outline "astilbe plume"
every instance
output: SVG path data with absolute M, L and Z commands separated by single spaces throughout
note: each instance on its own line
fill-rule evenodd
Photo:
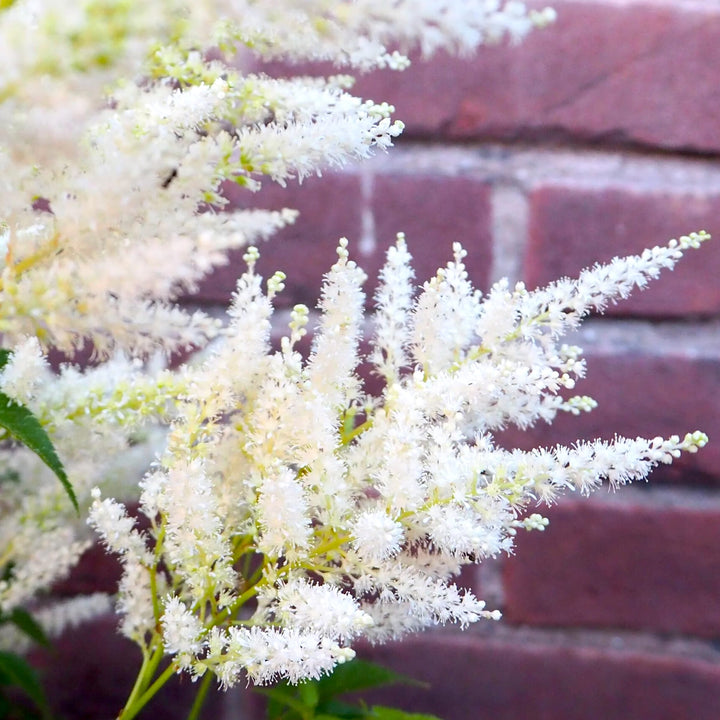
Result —
M 211 670 L 228 687 L 247 673 L 256 683 L 317 677 L 352 655 L 350 645 L 357 636 L 381 641 L 440 622 L 470 623 L 500 615 L 451 580 L 463 566 L 512 550 L 517 528 L 543 529 L 545 522 L 535 507 L 565 492 L 590 493 L 606 477 L 614 487 L 646 476 L 652 467 L 705 445 L 702 432 L 666 439 L 625 438 L 524 452 L 495 447 L 491 433 L 511 423 L 523 426 L 594 406 L 590 398 L 561 396 L 585 372 L 580 349 L 560 344 L 560 339 L 588 313 L 642 285 L 708 236 L 699 232 L 637 256 L 618 259 L 537 291 L 497 284 L 485 299 L 471 286 L 463 262 L 465 251 L 456 243 L 454 259 L 413 296 L 409 253 L 402 235 L 390 250 L 377 295 L 376 331 L 369 357 L 386 382 L 380 396 L 365 395 L 357 371 L 364 320 L 363 272 L 349 258 L 346 240 L 338 246 L 338 260 L 325 277 L 313 349 L 305 361 L 295 349 L 309 311 L 296 306 L 289 335 L 275 352 L 270 347 L 271 298 L 282 289 L 281 277 L 270 278 L 266 292 L 255 270 L 256 250 L 247 252 L 248 271 L 240 278 L 223 339 L 188 376 L 186 393 L 159 465 L 142 482 L 141 506 L 151 530 L 130 530 L 132 521 L 114 500 L 96 498 L 90 520 L 132 574 L 140 567 L 161 591 L 137 603 L 140 583 L 125 583 L 120 599 L 125 632 L 152 651 L 172 654 L 175 668 L 200 676 Z
M 589 493 L 606 477 L 614 486 L 645 477 L 652 467 L 705 444 L 702 432 L 666 439 L 625 439 L 524 452 L 501 449 L 492 440 L 497 430 L 593 409 L 594 400 L 566 393 L 585 372 L 580 349 L 560 341 L 586 315 L 640 287 L 708 237 L 701 232 L 533 291 L 499 282 L 484 298 L 470 283 L 458 243 L 452 261 L 417 291 L 404 237 L 389 249 L 377 296 L 368 361 L 383 387 L 369 395 L 358 373 L 365 325 L 363 275 L 341 240 L 337 260 L 325 277 L 311 354 L 304 359 L 297 348 L 311 318 L 309 308 L 296 306 L 279 349 L 270 345 L 274 297 L 284 289 L 282 272 L 264 281 L 256 271 L 257 243 L 295 219 L 295 211 L 229 210 L 222 186 L 234 182 L 252 192 L 268 179 L 283 185 L 388 147 L 403 128 L 389 105 L 353 97 L 351 76 L 281 79 L 243 70 L 242 53 L 294 62 L 324 60 L 347 69 L 404 68 L 410 50 L 467 52 L 507 37 L 515 41 L 553 20 L 552 11 L 529 11 L 517 1 L 221 0 L 138 2 L 132 0 L 13 0 L 0 4 L 0 256 L 0 333 L 12 354 L 0 373 L 0 392 L 29 409 L 51 436 L 91 524 L 124 566 L 116 603 L 123 633 L 142 646 L 144 663 L 122 718 L 133 718 L 167 677 L 181 670 L 231 686 L 247 675 L 256 683 L 315 678 L 351 657 L 354 639 L 386 640 L 439 622 L 470 623 L 499 614 L 452 582 L 463 566 L 512 550 L 517 529 L 542 529 L 546 523 L 535 507 L 565 491 Z M 34 606 L 39 594 L 70 569 L 90 541 L 51 473 L 31 451 L 15 445 L 0 452 L 3 492 L 0 513 L 0 612 Z M 225 322 L 177 307 L 176 300 L 226 259 L 228 250 L 246 246 L 246 272 L 239 278 Z M 107 609 L 109 598 L 96 595 L 38 609 L 37 617 L 51 632 Z M 98 364 L 83 370 L 68 364 L 53 372 L 46 357 L 51 347 L 69 353 L 86 348 Z M 165 368 L 168 354 L 206 349 L 176 371 Z M 142 530 L 122 502 L 128 496 L 148 521 Z
M 2 345 L 14 352 L 0 376 L 0 391 L 29 408 L 48 431 L 83 507 L 90 502 L 90 489 L 98 484 L 114 495 L 137 497 L 137 481 L 163 442 L 161 429 L 190 408 L 177 400 L 187 392 L 185 370 L 164 372 L 162 358 L 170 353 L 201 348 L 221 330 L 219 321 L 201 312 L 186 312 L 175 303 L 216 266 L 227 262 L 227 250 L 262 240 L 294 220 L 296 211 L 228 210 L 222 183 L 233 182 L 254 191 L 266 179 L 284 184 L 388 147 L 403 125 L 391 119 L 392 106 L 351 96 L 352 76 L 278 79 L 242 70 L 235 57 L 239 48 L 264 59 L 329 60 L 342 67 L 405 66 L 408 60 L 397 51 L 419 45 L 428 53 L 441 47 L 466 51 L 509 35 L 516 40 L 553 18 L 551 12 L 528 12 L 520 3 L 396 3 L 390 15 L 384 3 L 317 0 L 220 0 L 139 2 L 135 0 L 13 0 L 0 4 L 0 285 Z M 89 540 L 52 473 L 25 447 L 11 447 L 0 454 L 3 485 L 0 611 L 26 605 L 73 565 Z M 52 348 L 71 354 L 81 349 L 106 362 L 86 371 L 67 366 L 54 375 L 43 355 Z M 237 352 L 234 368 L 243 378 L 242 352 Z

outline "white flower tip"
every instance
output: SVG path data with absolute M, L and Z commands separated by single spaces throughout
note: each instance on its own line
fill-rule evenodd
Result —
M 531 19 L 536 28 L 542 28 L 554 23 L 557 19 L 557 13 L 553 7 L 546 7 L 538 11 L 532 11 L 530 14 Z
M 708 436 L 704 433 L 700 431 L 695 431 L 692 433 L 687 433 L 683 441 L 683 448 L 686 452 L 695 453 L 699 449 L 704 447 L 708 441 Z
M 350 661 L 354 659 L 356 655 L 355 651 L 351 648 L 345 648 L 340 648 L 339 649 L 336 655 L 337 664 L 343 664 Z

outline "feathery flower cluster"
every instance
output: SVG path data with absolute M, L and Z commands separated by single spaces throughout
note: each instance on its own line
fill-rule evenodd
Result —
M 226 263 L 228 250 L 263 240 L 296 218 L 295 210 L 226 210 L 222 184 L 231 181 L 254 191 L 264 178 L 283 184 L 389 147 L 403 125 L 391 119 L 392 106 L 351 96 L 352 76 L 279 79 L 240 70 L 236 50 L 249 50 L 261 59 L 328 60 L 345 67 L 404 66 L 408 61 L 389 46 L 459 47 L 459 31 L 465 51 L 508 35 L 516 39 L 551 19 L 550 14 L 527 11 L 521 4 L 423 2 L 420 14 L 406 2 L 389 11 L 381 3 L 334 0 L 161 0 L 151 3 L 134 0 L 12 0 L 0 4 L 0 247 L 0 334 L 13 355 L 0 376 L 0 391 L 29 408 L 49 433 L 82 505 L 90 502 L 90 488 L 99 484 L 116 496 L 138 496 L 137 482 L 163 441 L 154 429 L 173 421 L 186 388 L 184 372 L 164 372 L 157 360 L 145 368 L 128 359 L 202 347 L 221 330 L 218 321 L 200 312 L 187 312 L 173 303 L 218 265 Z M 23 447 L 2 451 L 2 479 L 23 478 L 21 483 L 3 482 L 0 609 L 30 603 L 35 595 L 72 566 L 88 541 L 51 472 Z M 66 367 L 57 377 L 51 372 L 42 354 L 52 348 L 71 354 L 85 346 L 106 363 L 88 371 Z
M 285 184 L 389 147 L 403 128 L 390 104 L 353 97 L 351 76 L 276 78 L 244 70 L 239 50 L 264 60 L 325 61 L 356 70 L 406 67 L 411 50 L 469 52 L 484 43 L 518 39 L 554 20 L 552 10 L 532 11 L 516 0 L 158 0 L 11 0 L 0 3 L 0 334 L 11 354 L 0 373 L 0 393 L 30 410 L 50 436 L 89 522 L 124 566 L 116 603 L 123 633 L 142 646 L 144 662 L 123 716 L 132 718 L 173 671 L 216 678 L 226 688 L 248 677 L 258 684 L 317 677 L 353 656 L 352 643 L 361 636 L 379 641 L 438 623 L 467 624 L 500 615 L 452 582 L 463 566 L 512 550 L 517 529 L 542 530 L 547 523 L 535 506 L 567 491 L 590 492 L 606 477 L 614 486 L 645 477 L 652 467 L 705 445 L 702 432 L 666 439 L 622 439 L 526 452 L 504 450 L 493 443 L 494 431 L 593 409 L 592 398 L 567 395 L 585 371 L 580 349 L 559 342 L 588 312 L 626 296 L 708 237 L 701 232 L 533 291 L 499 282 L 484 299 L 467 277 L 462 246 L 454 245 L 454 258 L 417 292 L 404 237 L 389 250 L 377 295 L 369 362 L 384 384 L 379 396 L 368 395 L 358 374 L 365 321 L 362 271 L 351 259 L 345 239 L 323 285 L 312 351 L 307 359 L 297 349 L 309 323 L 310 309 L 297 305 L 278 351 L 270 343 L 274 297 L 284 289 L 282 272 L 264 281 L 256 272 L 257 243 L 294 220 L 295 211 L 228 210 L 223 184 L 255 190 L 265 181 Z M 50 470 L 28 448 L 4 446 L 0 458 L 0 613 L 35 604 L 39 594 L 71 567 L 90 541 Z M 175 304 L 236 248 L 245 247 L 246 272 L 239 278 L 226 323 Z M 40 609 L 37 617 L 52 631 L 108 608 L 108 597 L 94 596 Z M 83 370 L 68 365 L 53 373 L 45 356 L 50 347 L 69 353 L 87 346 L 99 364 Z M 167 354 L 202 348 L 204 353 L 173 371 L 164 368 Z M 147 521 L 143 530 L 122 502 L 136 501 Z
M 560 345 L 560 338 L 590 311 L 617 299 L 673 263 L 708 236 L 700 232 L 644 253 L 585 271 L 580 277 L 534 291 L 498 284 L 484 300 L 471 285 L 463 261 L 466 252 L 456 243 L 453 260 L 414 295 L 408 248 L 402 235 L 388 254 L 377 295 L 376 331 L 369 356 L 386 385 L 378 398 L 364 393 L 357 371 L 364 318 L 363 272 L 350 260 L 346 241 L 340 241 L 337 261 L 325 277 L 313 350 L 306 361 L 295 350 L 300 320 L 308 314 L 296 309 L 290 334 L 276 352 L 269 346 L 272 295 L 282 290 L 276 277 L 266 293 L 254 268 L 257 252 L 247 252 L 248 271 L 240 278 L 229 324 L 203 364 L 189 371 L 185 396 L 159 465 L 144 481 L 141 505 L 151 530 L 130 530 L 126 513 L 106 511 L 109 501 L 95 500 L 90 521 L 133 569 L 142 568 L 151 586 L 164 585 L 163 603 L 136 604 L 123 620 L 130 628 L 162 626 L 162 638 L 145 637 L 174 657 L 175 668 L 200 676 L 212 670 L 226 687 L 248 675 L 256 684 L 315 677 L 350 655 L 352 640 L 360 636 L 380 641 L 437 623 L 454 622 L 463 625 L 499 615 L 451 582 L 462 566 L 512 550 L 517 529 L 543 529 L 547 521 L 534 509 L 565 492 L 591 493 L 605 477 L 614 487 L 646 476 L 652 467 L 705 445 L 703 433 L 660 439 L 625 438 L 524 452 L 495 447 L 491 433 L 511 423 L 523 426 L 592 405 L 562 396 L 585 371 L 579 348 Z

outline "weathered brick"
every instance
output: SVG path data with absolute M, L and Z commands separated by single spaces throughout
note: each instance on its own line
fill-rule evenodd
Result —
M 475 286 L 485 289 L 488 284 L 492 257 L 491 242 L 491 216 L 490 201 L 491 187 L 487 182 L 465 177 L 445 177 L 441 175 L 427 175 L 423 176 L 393 173 L 375 175 L 373 184 L 372 205 L 376 237 L 383 250 L 392 242 L 397 232 L 401 231 L 406 234 L 409 249 L 412 255 L 416 281 L 419 285 L 433 276 L 439 267 L 445 266 L 452 258 L 452 243 L 460 241 L 468 252 L 465 262 L 469 274 Z
M 54 643 L 52 649 L 34 651 L 31 656 L 32 663 L 39 670 L 54 716 L 75 720 L 98 720 L 102 718 L 115 718 L 127 699 L 142 662 L 142 656 L 136 645 L 119 634 L 116 616 L 108 616 L 84 625 L 66 633 Z M 187 677 L 174 676 L 150 702 L 140 717 L 151 717 L 157 720 L 175 720 L 179 717 L 185 717 L 190 708 L 198 686 Z M 207 713 L 217 718 L 222 698 L 213 692 L 207 703 Z
M 399 687 L 375 695 L 373 701 L 399 706 L 410 711 L 431 713 L 448 720 L 517 720 L 525 718 L 536 720 L 605 720 L 612 718 L 667 720 L 717 720 L 720 704 L 720 666 L 715 662 L 667 654 L 528 640 L 524 635 L 486 638 L 468 632 L 464 634 L 435 633 L 414 637 L 396 645 L 372 648 L 372 659 L 429 684 L 429 688 Z
M 659 356 L 635 351 L 588 354 L 588 376 L 577 384 L 573 392 L 593 397 L 600 403 L 594 411 L 577 416 L 561 413 L 552 424 L 540 423 L 524 431 L 511 428 L 497 435 L 502 445 L 527 449 L 538 446 L 551 446 L 559 443 L 570 444 L 579 439 L 590 440 L 597 438 L 611 440 L 615 434 L 632 438 L 679 435 L 699 429 L 707 433 L 711 439 L 707 446 L 694 455 L 685 454 L 668 466 L 658 466 L 650 476 L 650 482 L 667 481 L 716 487 L 720 482 L 720 445 L 712 439 L 720 437 L 720 359 L 691 357 L 692 348 L 679 347 L 672 355 Z
M 675 634 L 679 633 L 707 637 L 720 637 L 720 511 L 716 502 L 710 510 L 694 507 L 656 507 L 633 503 L 564 500 L 547 512 L 551 524 L 545 532 L 521 533 L 517 539 L 517 553 L 504 563 L 505 617 L 507 621 L 542 626 L 573 626 L 622 628 Z
M 53 585 L 53 597 L 67 597 L 98 592 L 113 594 L 117 592 L 118 583 L 122 573 L 121 566 L 117 558 L 107 553 L 100 544 L 96 543 L 83 554 L 79 562 L 71 571 L 67 578 Z
M 529 239 L 525 260 L 525 280 L 531 288 L 544 285 L 559 277 L 574 276 L 596 262 L 606 262 L 617 256 L 640 253 L 643 249 L 664 243 L 683 234 L 702 229 L 718 235 L 720 231 L 720 196 L 661 192 L 636 192 L 621 188 L 592 189 L 555 185 L 540 188 L 530 194 Z M 653 317 L 667 317 L 691 314 L 717 314 L 720 310 L 720 243 L 708 242 L 700 250 L 690 250 L 672 272 L 666 271 L 644 291 L 636 290 L 629 298 L 608 306 L 605 313 L 613 315 L 641 315 Z
M 314 308 L 318 298 L 323 274 L 335 263 L 337 242 L 343 236 L 356 243 L 361 237 L 362 196 L 358 177 L 351 174 L 329 174 L 319 177 L 310 177 L 301 184 L 291 183 L 285 189 L 268 181 L 257 194 L 228 185 L 225 192 L 233 208 L 260 208 L 277 210 L 287 207 L 299 210 L 300 215 L 296 222 L 273 236 L 268 243 L 260 245 L 261 256 L 256 269 L 265 277 L 270 277 L 277 269 L 287 273 L 286 290 L 275 299 L 276 307 L 291 307 L 300 302 Z M 226 304 L 235 288 L 236 278 L 246 269 L 242 259 L 243 251 L 230 253 L 230 264 L 221 267 L 203 282 L 199 291 L 192 298 L 193 302 Z
M 716 152 L 720 147 L 720 127 L 714 118 L 720 97 L 715 69 L 720 63 L 720 10 L 716 3 L 672 3 L 643 0 L 618 3 L 560 0 L 550 3 L 559 13 L 555 25 L 530 35 L 522 45 L 481 48 L 476 56 L 465 60 L 439 55 L 430 62 L 416 61 L 405 73 L 375 73 L 360 80 L 354 91 L 365 97 L 391 101 L 407 126 L 406 135 L 488 139 L 555 138 Z

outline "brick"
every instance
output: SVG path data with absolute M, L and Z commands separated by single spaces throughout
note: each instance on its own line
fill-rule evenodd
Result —
M 542 626 L 573 626 L 618 628 L 709 637 L 720 637 L 720 510 L 718 506 L 705 510 L 694 507 L 655 507 L 631 503 L 564 500 L 549 511 L 550 524 L 547 531 L 518 534 L 516 554 L 504 562 L 505 616 L 507 621 Z
M 98 592 L 113 594 L 117 592 L 118 583 L 121 579 L 122 569 L 117 558 L 107 553 L 100 544 L 96 543 L 83 554 L 79 562 L 71 571 L 67 578 L 53 585 L 52 594 L 56 597 L 67 597 Z
M 34 651 L 31 655 L 32 664 L 39 670 L 54 716 L 77 720 L 94 720 L 116 717 L 127 699 L 142 661 L 141 653 L 135 644 L 121 636 L 117 630 L 117 617 L 107 616 L 70 631 L 54 642 L 52 649 Z M 174 676 L 150 702 L 140 717 L 152 717 L 156 720 L 175 720 L 186 715 L 190 708 L 198 686 L 185 676 Z M 217 717 L 221 699 L 216 692 L 212 692 L 206 707 L 209 716 Z
M 485 639 L 469 632 L 464 634 L 434 633 L 413 637 L 399 644 L 374 648 L 368 653 L 372 659 L 429 684 L 428 688 L 400 687 L 374 694 L 372 701 L 401 707 L 409 711 L 430 713 L 448 720 L 515 720 L 526 717 L 535 720 L 605 720 L 612 718 L 667 720 L 716 720 L 720 706 L 720 666 L 715 662 L 651 652 L 611 650 L 607 648 L 528 640 L 524 635 Z
M 395 173 L 375 175 L 373 187 L 372 202 L 376 238 L 383 250 L 392 242 L 397 232 L 401 231 L 406 234 L 409 249 L 413 257 L 416 282 L 420 284 L 434 276 L 439 267 L 444 267 L 452 258 L 452 244 L 459 240 L 468 252 L 465 262 L 469 274 L 475 286 L 485 290 L 488 286 L 492 256 L 491 243 L 491 187 L 487 182 L 465 177 L 446 177 L 439 175 L 414 175 Z
M 720 405 L 720 360 L 691 356 L 692 348 L 678 347 L 675 353 L 661 356 L 635 351 L 588 354 L 588 377 L 578 382 L 573 393 L 593 396 L 600 404 L 594 411 L 577 416 L 561 413 L 552 424 L 540 423 L 524 432 L 513 428 L 497 434 L 500 445 L 528 450 L 533 447 L 572 443 L 579 439 L 589 440 L 598 439 L 611 440 L 615 434 L 632 438 L 679 435 L 699 429 L 707 433 L 711 440 L 705 448 L 692 455 L 685 454 L 668 466 L 660 465 L 650 474 L 650 482 L 669 482 L 716 487 L 720 485 Z
M 291 307 L 299 302 L 314 308 L 319 297 L 322 278 L 337 258 L 335 250 L 339 238 L 346 237 L 356 246 L 361 236 L 361 217 L 362 199 L 359 178 L 354 175 L 329 173 L 320 178 L 310 177 L 301 184 L 293 183 L 284 188 L 268 181 L 257 194 L 231 186 L 226 187 L 226 194 L 233 208 L 259 208 L 277 210 L 287 207 L 299 210 L 301 215 L 294 224 L 282 230 L 260 246 L 261 257 L 256 268 L 266 279 L 277 270 L 283 270 L 287 276 L 285 291 L 276 298 L 275 307 Z M 198 293 L 191 298 L 192 302 L 226 304 L 235 288 L 236 279 L 246 269 L 242 260 L 243 250 L 230 253 L 230 264 L 219 268 L 203 282 Z
M 441 136 L 465 139 L 559 139 L 598 142 L 616 145 L 645 145 L 697 151 L 717 151 L 720 146 L 720 127 L 715 120 L 719 96 L 715 70 L 720 62 L 720 11 L 714 3 L 676 4 L 637 0 L 619 3 L 556 0 L 550 4 L 558 10 L 558 21 L 551 27 L 531 34 L 520 46 L 486 47 L 468 60 L 439 55 L 428 63 L 417 59 L 405 73 L 375 73 L 360 80 L 354 91 L 361 96 L 392 102 L 407 126 L 406 135 L 420 137 Z
M 640 253 L 645 248 L 666 243 L 669 239 L 701 229 L 720 234 L 720 196 L 661 192 L 639 192 L 618 188 L 591 189 L 557 185 L 538 188 L 530 194 L 529 239 L 525 259 L 525 279 L 529 287 L 542 286 L 561 276 L 575 277 L 581 270 L 598 262 L 606 262 L 617 256 Z M 690 250 L 672 272 L 665 271 L 643 291 L 637 290 L 628 298 L 608 307 L 605 314 L 620 316 L 670 317 L 684 315 L 707 315 L 720 313 L 720 244 L 712 240 L 696 251 Z

